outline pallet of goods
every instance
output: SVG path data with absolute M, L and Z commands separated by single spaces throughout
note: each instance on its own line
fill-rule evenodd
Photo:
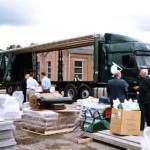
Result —
M 8 121 L 0 120 L 0 149 L 3 150 L 9 150 L 7 149 L 12 150 L 16 150 L 16 143 L 13 133 L 14 127 L 11 121 Z
M 50 110 L 36 110 L 24 109 L 21 121 L 21 125 L 22 129 L 27 131 L 32 132 L 39 134 L 47 135 L 64 132 L 68 132 L 72 130 L 76 123 L 77 117 L 77 112 L 75 111 L 68 112 L 62 111 L 64 112 L 58 112 Z

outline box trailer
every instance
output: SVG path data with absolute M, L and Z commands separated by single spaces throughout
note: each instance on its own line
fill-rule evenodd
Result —
M 65 96 L 71 97 L 75 100 L 80 98 L 81 99 L 86 98 L 90 96 L 96 96 L 105 95 L 107 85 L 107 81 L 113 77 L 112 73 L 115 68 L 121 70 L 124 79 L 129 83 L 129 87 L 128 98 L 136 98 L 137 94 L 133 89 L 133 86 L 137 85 L 140 79 L 139 74 L 140 69 L 144 68 L 146 69 L 150 69 L 150 45 L 134 38 L 122 35 L 117 34 L 105 33 L 105 35 L 103 36 L 99 34 L 85 36 L 54 42 L 37 45 L 21 48 L 7 50 L 0 52 L 0 84 L 4 87 L 6 87 L 7 93 L 12 94 L 16 90 L 21 90 L 21 82 L 24 77 L 24 73 L 30 72 L 34 72 L 36 78 L 37 76 L 37 54 L 47 52 L 58 51 L 58 81 L 52 81 L 52 84 L 55 84 L 56 88 L 59 92 L 63 91 Z M 94 46 L 94 67 L 93 76 L 93 81 L 63 81 L 63 63 L 62 59 L 63 57 L 62 50 L 77 48 L 87 46 Z

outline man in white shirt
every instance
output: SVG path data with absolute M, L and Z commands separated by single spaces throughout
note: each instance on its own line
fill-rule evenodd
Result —
M 42 89 L 43 93 L 50 93 L 51 82 L 49 78 L 47 77 L 46 76 L 45 72 L 41 72 L 42 81 L 41 79 Z
M 28 102 L 30 97 L 31 97 L 31 95 L 35 94 L 35 88 L 40 85 L 38 83 L 34 78 L 33 80 L 33 73 L 28 74 L 30 75 L 28 79 L 27 80 L 27 84 L 26 97 L 26 102 Z

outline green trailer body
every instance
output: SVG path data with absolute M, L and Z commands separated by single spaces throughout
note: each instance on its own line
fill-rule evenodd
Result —
M 46 52 L 59 51 L 60 53 L 58 60 L 58 74 L 61 76 L 58 76 L 58 81 L 52 81 L 52 83 L 56 85 L 56 90 L 63 91 L 65 96 L 72 96 L 75 101 L 78 98 L 86 98 L 93 95 L 93 89 L 97 87 L 101 87 L 106 88 L 107 84 L 107 81 L 113 77 L 111 72 L 111 68 L 114 63 L 117 67 L 122 69 L 123 78 L 128 82 L 130 86 L 129 89 L 129 93 L 130 97 L 136 97 L 136 93 L 133 89 L 133 86 L 137 85 L 140 79 L 139 76 L 139 70 L 143 68 L 150 69 L 150 45 L 134 38 L 129 37 L 122 35 L 106 33 L 104 36 L 98 35 L 92 35 L 66 40 L 38 45 L 22 48 L 7 50 L 0 53 L 0 84 L 6 87 L 9 94 L 12 94 L 13 91 L 20 89 L 21 82 L 24 77 L 24 73 L 32 71 L 37 75 L 37 65 L 36 54 Z M 63 66 L 61 61 L 63 57 L 61 51 L 67 49 L 77 48 L 80 47 L 90 46 L 93 45 L 94 49 L 94 66 L 93 81 L 81 81 L 77 82 L 71 81 L 63 81 L 62 72 L 63 69 L 59 66 Z

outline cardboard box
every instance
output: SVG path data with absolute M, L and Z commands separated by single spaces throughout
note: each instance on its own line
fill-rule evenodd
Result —
M 110 127 L 110 131 L 115 134 L 124 135 L 139 135 L 140 133 L 140 123 L 141 113 L 142 112 L 138 111 L 125 110 L 112 108 L 111 118 Z

